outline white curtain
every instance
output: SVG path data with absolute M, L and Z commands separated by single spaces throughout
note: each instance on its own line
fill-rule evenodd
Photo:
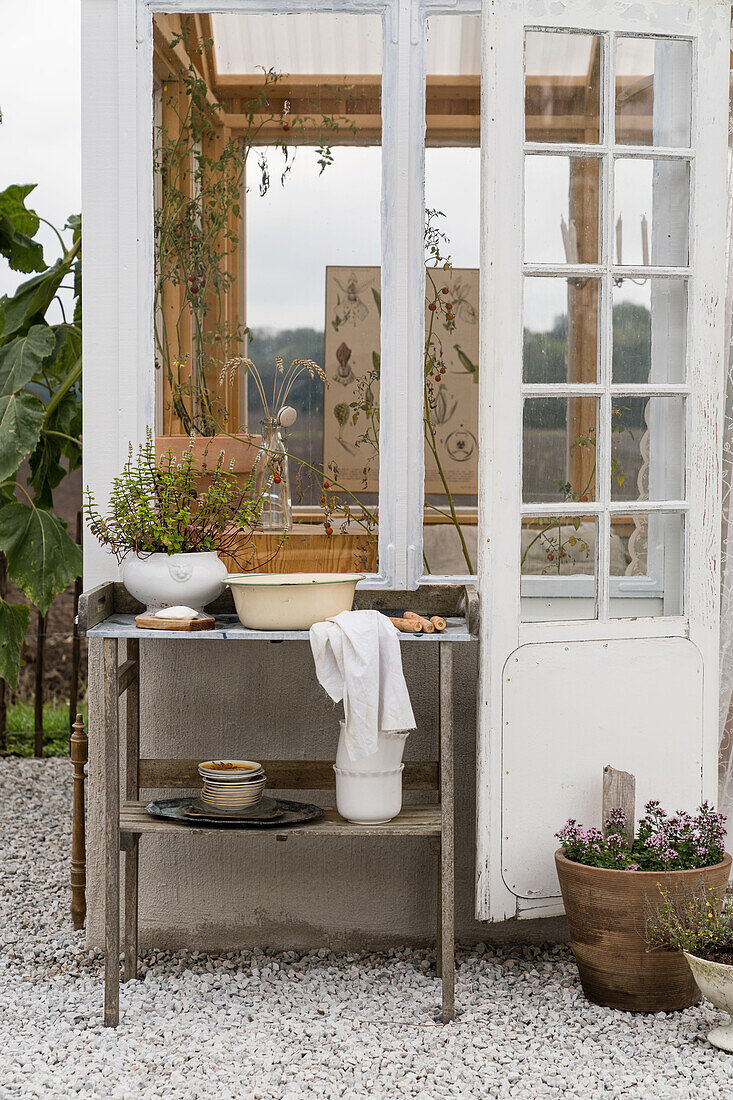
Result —
M 733 837 L 733 355 L 731 347 L 733 308 L 733 153 L 731 149 L 731 126 L 729 122 L 727 269 L 726 320 L 726 346 L 728 350 L 722 456 L 722 506 L 721 605 L 719 729 L 720 733 L 720 807 L 729 817 L 729 837 Z

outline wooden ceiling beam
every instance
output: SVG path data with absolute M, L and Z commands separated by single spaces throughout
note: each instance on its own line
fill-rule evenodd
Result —
M 160 51 L 175 73 L 181 76 L 189 74 L 192 66 L 198 74 L 199 69 L 193 62 L 180 37 L 180 33 L 174 25 L 170 16 L 162 13 L 155 13 L 153 21 L 154 45 Z M 216 117 L 221 111 L 221 105 L 207 81 L 206 98 Z

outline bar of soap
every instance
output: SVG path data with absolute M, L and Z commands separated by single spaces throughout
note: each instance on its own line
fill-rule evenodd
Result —
M 198 617 L 198 612 L 190 607 L 183 605 L 177 605 L 171 607 L 162 609 L 159 611 L 155 612 L 155 617 L 182 620 L 194 619 Z

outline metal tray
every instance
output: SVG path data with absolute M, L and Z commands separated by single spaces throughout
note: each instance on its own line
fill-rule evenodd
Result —
M 282 799 L 274 799 L 282 814 L 275 818 L 268 816 L 261 819 L 250 816 L 246 818 L 234 819 L 221 816 L 205 816 L 198 814 L 194 816 L 186 812 L 187 807 L 196 800 L 191 796 L 185 797 L 152 800 L 146 807 L 146 811 L 153 816 L 174 820 L 180 823 L 196 826 L 202 824 L 220 826 L 227 828 L 278 828 L 301 824 L 319 818 L 323 815 L 323 809 L 315 805 Z

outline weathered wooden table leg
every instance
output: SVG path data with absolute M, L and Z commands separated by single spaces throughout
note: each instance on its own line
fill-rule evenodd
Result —
M 440 790 L 442 813 L 442 824 L 440 866 L 440 945 L 442 989 L 442 1022 L 447 1023 L 455 1018 L 454 961 L 454 758 L 453 731 L 453 660 L 452 645 L 439 644 L 440 664 Z
M 104 740 L 103 759 L 104 775 L 105 853 L 105 973 L 104 1025 L 116 1027 L 119 1020 L 120 891 L 119 874 L 119 804 L 120 800 L 119 767 L 118 662 L 118 645 L 116 639 L 104 638 L 103 642 L 104 706 Z
M 139 639 L 127 639 L 127 662 L 135 662 L 134 674 L 126 689 L 126 797 L 128 801 L 137 801 L 139 797 L 139 746 L 140 724 L 139 701 L 140 672 L 139 655 Z M 124 982 L 137 978 L 138 952 L 138 865 L 139 835 L 126 837 L 125 856 L 124 928 Z
M 442 898 L 441 875 L 441 849 L 440 840 L 436 837 L 432 837 L 430 841 L 430 853 L 436 857 L 437 867 L 436 937 L 435 958 L 436 975 L 441 978 L 442 970 L 442 931 L 441 927 L 442 917 Z
M 122 839 L 122 848 L 125 852 L 124 923 L 124 965 L 123 980 L 126 982 L 137 978 L 138 950 L 138 860 L 139 836 L 127 834 Z

